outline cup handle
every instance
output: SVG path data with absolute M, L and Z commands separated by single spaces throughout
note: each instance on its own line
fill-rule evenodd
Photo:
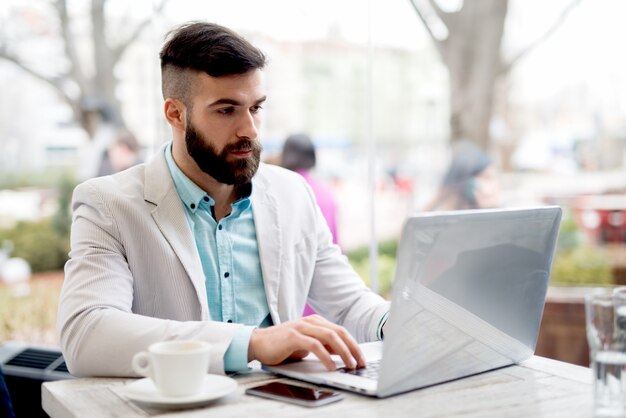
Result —
M 145 350 L 134 355 L 132 362 L 132 367 L 135 372 L 142 376 L 151 377 L 152 373 L 152 367 L 149 354 Z

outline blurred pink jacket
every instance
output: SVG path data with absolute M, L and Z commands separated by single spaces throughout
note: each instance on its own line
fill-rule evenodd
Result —
M 337 232 L 336 211 L 336 204 L 331 191 L 328 187 L 315 180 L 311 175 L 309 170 L 296 170 L 306 181 L 312 189 L 322 213 L 330 229 L 333 239 L 333 243 L 339 245 Z
M 338 240 L 336 216 L 336 204 L 331 191 L 328 187 L 315 180 L 311 175 L 309 170 L 296 170 L 306 181 L 313 190 L 316 200 L 327 223 L 331 232 L 333 239 L 333 243 L 339 245 Z M 303 316 L 308 316 L 316 313 L 308 304 L 307 304 L 304 309 Z

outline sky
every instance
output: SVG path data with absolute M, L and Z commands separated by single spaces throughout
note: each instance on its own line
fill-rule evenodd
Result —
M 626 84 L 626 54 L 623 54 L 623 41 L 626 37 L 626 26 L 623 21 L 626 14 L 626 2 L 619 0 L 583 0 L 570 14 L 567 19 L 554 34 L 524 59 L 516 70 L 516 79 L 518 83 L 516 93 L 522 101 L 538 101 L 551 97 L 572 86 L 588 86 L 590 93 L 605 97 L 618 95 L 624 97 Z M 517 2 L 511 11 L 516 17 L 510 26 L 516 49 L 529 38 L 529 32 L 534 39 L 538 36 L 536 27 L 546 28 L 568 2 L 560 1 L 544 2 L 546 7 L 551 6 L 547 12 L 539 13 L 534 9 L 538 1 Z
M 166 14 L 176 21 L 202 18 L 251 32 L 263 32 L 279 39 L 296 41 L 325 37 L 329 30 L 338 31 L 346 40 L 366 44 L 368 40 L 368 29 L 371 25 L 371 41 L 375 44 L 411 49 L 427 48 L 431 41 L 408 0 L 319 0 L 312 2 L 285 0 L 231 0 L 227 2 L 210 1 L 199 3 L 193 0 L 178 0 L 167 5 Z M 607 96 L 622 96 L 626 87 L 626 54 L 620 53 L 623 48 L 621 40 L 626 39 L 626 27 L 623 23 L 626 15 L 626 2 L 619 0 L 582 0 L 555 33 L 523 59 L 515 70 L 514 79 L 517 87 L 513 92 L 521 102 L 541 102 L 572 86 L 586 86 L 605 101 Z M 511 0 L 504 42 L 505 54 L 510 56 L 523 49 L 543 34 L 572 0 Z M 455 4 L 459 0 L 447 0 L 442 3 Z
M 177 23 L 195 19 L 214 21 L 247 33 L 263 33 L 276 39 L 294 41 L 325 38 L 331 30 L 351 42 L 367 44 L 370 34 L 373 44 L 418 50 L 428 47 L 431 41 L 408 0 L 317 0 L 313 2 L 286 0 L 232 0 L 226 1 L 168 0 L 163 14 L 166 18 L 158 18 L 153 31 L 164 33 L 173 21 Z M 585 84 L 605 95 L 616 89 L 621 93 L 626 87 L 626 54 L 620 53 L 622 40 L 626 38 L 626 26 L 623 22 L 626 11 L 626 2 L 622 0 L 581 0 L 560 28 L 521 62 L 515 70 L 516 94 L 522 101 L 537 101 L 556 94 L 567 86 Z M 571 0 L 510 0 L 509 12 L 504 43 L 505 54 L 511 56 L 542 35 Z M 121 15 L 130 14 L 138 19 L 150 14 L 161 0 L 109 0 L 108 12 Z M 83 0 L 68 0 L 70 8 L 76 13 L 85 13 L 90 3 Z M 3 0 L 0 6 L 0 19 L 8 7 L 24 5 L 24 0 Z M 463 0 L 439 0 L 446 5 L 454 5 Z
M 222 24 L 248 30 L 265 32 L 279 39 L 298 41 L 326 36 L 330 27 L 338 31 L 345 39 L 355 42 L 366 43 L 368 39 L 368 28 L 371 22 L 373 41 L 383 44 L 413 48 L 422 47 L 428 40 L 417 16 L 413 11 L 408 0 L 318 0 L 311 2 L 280 0 L 233 0 L 226 2 L 203 2 L 201 6 L 194 6 L 197 2 L 190 0 L 179 0 L 167 9 L 169 14 L 178 20 L 196 19 L 200 17 Z
M 317 0 L 313 2 L 286 0 L 232 0 L 226 1 L 168 0 L 162 15 L 154 14 L 153 10 L 161 0 L 109 0 L 107 12 L 121 16 L 129 15 L 138 20 L 151 15 L 155 16 L 150 32 L 158 51 L 164 34 L 172 25 L 194 19 L 210 20 L 231 27 L 246 34 L 261 34 L 280 40 L 293 41 L 323 39 L 331 33 L 341 35 L 345 40 L 366 45 L 370 39 L 373 44 L 416 50 L 432 47 L 430 38 L 408 0 Z M 511 98 L 516 102 L 531 106 L 551 102 L 558 96 L 580 98 L 592 102 L 599 111 L 608 111 L 623 115 L 626 111 L 626 61 L 626 54 L 622 53 L 622 40 L 626 38 L 626 26 L 622 23 L 626 12 L 626 0 L 581 0 L 557 31 L 518 63 L 512 74 Z M 511 57 L 541 36 L 552 24 L 572 0 L 510 0 L 509 11 L 503 46 L 505 56 Z M 72 13 L 86 15 L 90 3 L 83 0 L 68 0 Z M 23 6 L 25 0 L 3 0 L 0 4 L 0 19 L 5 16 L 7 8 Z M 442 0 L 445 4 L 453 6 L 463 0 Z M 28 0 L 33 4 L 46 4 L 45 0 L 38 2 Z

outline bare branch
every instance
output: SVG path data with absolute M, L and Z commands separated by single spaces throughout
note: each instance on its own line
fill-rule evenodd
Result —
M 76 116 L 78 116 L 79 111 L 76 107 L 76 101 L 67 94 L 63 89 L 57 80 L 51 78 L 39 73 L 31 68 L 27 66 L 16 57 L 8 54 L 1 50 L 0 51 L 0 58 L 5 60 L 11 62 L 30 75 L 35 78 L 46 83 L 54 88 L 64 101 L 69 105 Z
M 535 48 L 551 36 L 564 22 L 569 14 L 582 0 L 572 0 L 567 7 L 563 10 L 558 18 L 547 31 L 515 56 L 508 63 L 504 63 L 497 75 L 500 76 L 507 74 L 512 68 L 518 62 Z
M 69 28 L 70 25 L 68 16 L 66 0 L 57 0 L 55 4 L 60 23 L 62 36 L 64 43 L 66 53 L 70 63 L 70 73 L 79 86 L 82 92 L 85 90 L 87 82 L 82 70 L 72 35 Z
M 113 50 L 113 61 L 117 63 L 125 51 L 138 37 L 145 28 L 151 21 L 151 17 L 148 17 L 141 22 L 135 29 L 133 33 L 131 34 L 127 40 L 123 42 Z M 168 1 L 168 0 L 162 0 L 160 4 L 156 7 L 155 12 L 160 13 Z
M 452 14 L 444 11 L 439 5 L 437 1 L 433 0 L 429 0 L 429 2 L 431 6 L 439 18 L 445 25 L 448 29 L 455 23 L 452 20 Z
M 422 22 L 425 28 L 433 41 L 437 46 L 439 49 L 439 41 L 433 32 L 429 24 L 428 23 L 426 18 L 419 7 L 415 4 L 415 0 L 409 0 L 409 2 L 415 11 Z

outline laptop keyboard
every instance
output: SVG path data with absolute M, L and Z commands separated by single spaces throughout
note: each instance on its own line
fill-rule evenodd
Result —
M 367 378 L 374 380 L 377 380 L 379 375 L 379 371 L 381 360 L 378 360 L 367 363 L 365 368 L 355 369 L 341 368 L 338 370 L 344 373 L 355 375 Z

